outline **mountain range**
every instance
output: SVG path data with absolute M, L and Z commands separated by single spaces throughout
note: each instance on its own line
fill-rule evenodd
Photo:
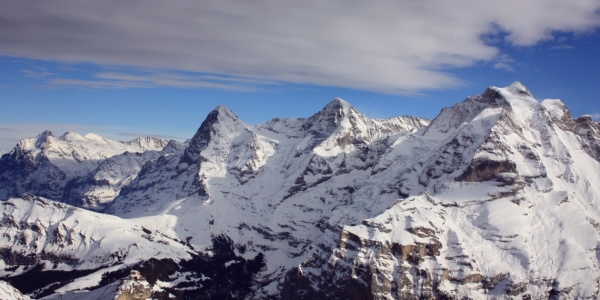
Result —
M 536 100 L 523 84 L 516 82 L 505 88 L 493 87 L 441 111 L 434 120 L 405 116 L 382 120 L 368 118 L 342 99 L 335 99 L 309 118 L 277 118 L 260 125 L 247 125 L 223 105 L 210 112 L 193 137 L 184 143 L 147 137 L 127 142 L 111 141 L 93 134 L 83 136 L 69 132 L 57 138 L 49 130 L 33 138 L 24 139 L 0 158 L 0 231 L 0 278 L 34 299 L 94 299 L 119 290 L 117 281 L 135 268 L 146 278 L 153 298 L 204 299 L 483 299 L 596 298 L 600 292 L 600 124 L 589 117 L 574 118 L 561 100 Z

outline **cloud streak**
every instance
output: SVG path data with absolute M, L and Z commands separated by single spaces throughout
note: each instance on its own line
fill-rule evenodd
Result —
M 570 50 L 574 48 L 573 46 L 567 45 L 557 45 L 550 47 L 550 49 L 555 50 Z
M 131 72 L 131 70 L 122 70 L 96 73 L 91 79 L 54 78 L 46 81 L 50 87 L 62 86 L 77 87 L 95 89 L 114 89 L 137 88 L 171 87 L 193 89 L 205 89 L 203 88 L 242 91 L 253 91 L 258 89 L 262 86 L 278 84 L 276 82 L 267 80 L 259 80 L 226 76 L 206 75 L 197 75 L 183 74 L 180 72 L 155 72 L 145 71 Z
M 481 61 L 493 61 L 500 54 L 498 49 L 483 39 L 501 32 L 508 43 L 519 46 L 530 46 L 552 37 L 552 31 L 581 32 L 599 27 L 600 2 L 593 0 L 557 0 L 503 1 L 469 0 L 383 1 L 371 2 L 350 0 L 342 2 L 308 0 L 300 1 L 232 1 L 228 0 L 208 1 L 176 0 L 88 1 L 58 0 L 54 1 L 6 1 L 0 4 L 0 54 L 73 63 L 90 62 L 102 66 L 127 66 L 157 70 L 171 70 L 236 77 L 241 80 L 269 81 L 344 87 L 397 94 L 459 85 L 462 81 L 448 73 L 449 68 L 466 67 Z M 259 85 L 255 82 L 217 82 L 210 80 L 182 78 L 167 78 L 164 73 L 157 72 L 143 77 L 115 78 L 120 74 L 100 73 L 90 80 L 51 78 L 49 83 L 60 86 L 81 86 L 97 88 L 117 88 L 159 86 L 179 86 L 189 88 L 232 88 L 247 89 Z

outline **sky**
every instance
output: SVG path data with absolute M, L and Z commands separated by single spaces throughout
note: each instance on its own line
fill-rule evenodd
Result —
M 574 116 L 589 115 L 600 121 L 600 0 L 456 0 L 336 1 L 311 0 L 295 1 L 244 1 L 150 0 L 112 1 L 4 1 L 0 3 L 0 151 L 10 151 L 20 138 L 32 137 L 49 128 L 58 136 L 69 130 L 83 134 L 93 132 L 115 140 L 127 140 L 146 135 L 183 141 L 192 137 L 208 113 L 219 104 L 227 105 L 247 124 L 263 123 L 275 117 L 310 117 L 337 96 L 344 99 L 365 115 L 376 118 L 410 115 L 432 119 L 444 108 L 484 91 L 489 86 L 505 86 L 520 80 L 539 101 L 547 98 L 562 99 Z

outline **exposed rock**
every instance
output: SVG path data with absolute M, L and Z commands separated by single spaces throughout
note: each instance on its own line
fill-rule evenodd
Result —
M 119 286 L 115 296 L 115 300 L 144 300 L 151 297 L 152 292 L 152 288 L 150 284 L 144 280 L 124 280 L 122 284 Z

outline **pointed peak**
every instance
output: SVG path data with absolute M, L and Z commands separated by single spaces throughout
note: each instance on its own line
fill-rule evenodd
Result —
M 352 107 L 353 108 L 351 104 L 344 100 L 338 97 L 336 97 L 325 106 L 323 110 L 330 109 L 341 108 L 345 111 L 349 111 Z
M 46 130 L 42 132 L 39 136 L 41 138 L 53 137 L 54 136 L 52 132 L 50 130 Z
M 215 112 L 220 114 L 235 115 L 231 109 L 224 105 L 218 105 L 218 106 L 214 108 L 212 112 Z
M 356 112 L 356 111 L 352 105 L 346 101 L 338 97 L 336 97 L 325 106 L 321 111 L 314 115 L 315 116 L 325 112 L 339 112 L 342 116 L 351 114 L 352 112 Z
M 211 124 L 230 119 L 230 120 L 234 120 L 238 121 L 240 120 L 238 116 L 230 109 L 227 106 L 223 105 L 219 105 L 210 112 L 204 122 L 207 122 Z
M 323 109 L 307 119 L 302 129 L 312 132 L 316 136 L 327 136 L 337 128 L 343 121 L 348 119 L 352 115 L 356 116 L 361 115 L 349 103 L 339 98 L 336 98 L 328 103 Z
M 37 140 L 35 144 L 36 148 L 42 149 L 44 150 L 50 147 L 50 137 L 54 137 L 53 133 L 50 130 L 46 130 L 37 136 Z
M 516 96 L 526 96 L 533 97 L 533 96 L 530 92 L 521 82 L 517 81 L 516 81 L 506 88 L 506 89 Z
M 247 130 L 244 123 L 227 107 L 223 105 L 219 105 L 210 112 L 188 144 L 188 145 L 179 163 L 186 163 L 189 165 L 197 164 L 198 162 L 200 152 L 205 148 L 214 136 L 226 135 L 233 132 L 239 132 L 243 130 Z
M 349 103 L 341 98 L 339 97 L 334 98 L 331 102 L 330 100 L 330 104 L 335 103 L 335 104 L 344 105 L 349 105 Z
M 82 137 L 80 134 L 70 131 L 68 131 L 64 133 L 60 138 L 64 140 L 78 140 L 83 139 L 83 135 Z

